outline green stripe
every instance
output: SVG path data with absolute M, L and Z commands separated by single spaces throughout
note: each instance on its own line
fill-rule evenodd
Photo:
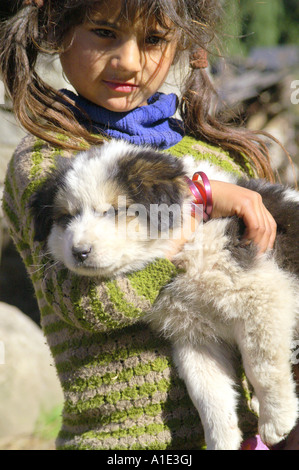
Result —
M 18 193 L 18 188 L 16 184 L 15 184 L 13 159 L 11 159 L 8 168 L 8 173 L 6 176 L 4 186 L 7 193 L 11 199 L 11 201 L 14 201 L 14 190 Z M 3 198 L 2 204 L 3 210 L 13 227 L 16 233 L 20 233 L 20 224 L 18 215 L 14 211 L 7 201 Z M 12 182 L 13 183 L 9 182 L 11 177 Z M 4 195 L 5 198 L 5 192 Z
M 157 347 L 161 347 L 161 338 L 160 341 L 160 345 L 156 343 L 154 347 L 152 341 L 152 348 L 149 348 L 149 342 L 143 347 L 137 348 L 132 345 L 129 350 L 125 347 L 122 349 L 118 349 L 112 353 L 106 352 L 100 352 L 98 357 L 94 357 L 94 355 L 87 355 L 83 358 L 81 357 L 76 357 L 76 349 L 72 350 L 73 341 L 64 344 L 64 346 L 59 345 L 50 349 L 55 358 L 58 354 L 58 350 L 61 353 L 69 350 L 70 352 L 68 359 L 57 364 L 57 370 L 64 373 L 72 371 L 76 368 L 78 369 L 84 366 L 90 368 L 108 364 L 112 361 L 123 361 L 131 357 L 140 356 L 147 350 L 157 349 Z M 78 347 L 84 347 L 84 338 L 80 338 L 78 341 Z M 93 344 L 87 337 L 85 345 L 90 347 L 94 344 L 97 344 L 96 340 Z
M 113 438 L 119 439 L 131 436 L 136 438 L 145 434 L 156 436 L 160 433 L 168 429 L 168 427 L 163 424 L 151 424 L 146 426 L 134 426 L 128 429 L 124 429 L 113 431 L 109 433 L 105 432 L 96 432 L 92 431 L 85 433 L 85 439 L 94 438 L 98 439 Z
M 54 282 L 52 278 L 48 278 L 43 281 L 46 283 L 46 287 L 44 289 L 44 295 L 46 300 L 49 305 L 52 305 L 53 301 L 53 298 L 55 289 Z
M 135 324 L 128 327 L 122 328 L 122 330 L 111 331 L 109 334 L 100 332 L 74 339 L 70 338 L 56 346 L 51 348 L 52 353 L 55 357 L 61 353 L 69 350 L 70 356 L 67 360 L 56 364 L 59 372 L 73 371 L 75 366 L 79 368 L 83 366 L 94 367 L 101 365 L 105 365 L 111 362 L 125 360 L 131 357 L 140 356 L 144 353 L 149 352 L 153 352 L 157 350 L 161 351 L 166 350 L 166 355 L 169 351 L 169 358 L 166 359 L 171 361 L 170 351 L 168 343 L 162 338 L 152 335 L 144 342 L 140 329 L 140 324 Z M 118 348 L 111 352 L 103 352 L 102 344 L 105 348 L 106 343 L 119 341 L 120 334 L 122 338 L 135 338 L 129 348 L 120 344 Z M 89 348 L 93 346 L 98 346 L 99 352 L 96 356 L 94 352 L 78 359 L 76 357 L 76 349 L 84 347 Z M 57 322 L 57 331 L 59 331 L 60 327 L 67 326 L 71 333 L 78 330 L 72 327 L 68 324 Z M 46 334 L 51 329 L 56 332 L 55 324 L 43 327 Z M 139 346 L 137 342 L 139 340 L 143 343 Z
M 60 299 L 59 306 L 61 316 L 65 319 L 65 321 L 70 323 L 69 314 L 67 307 L 65 305 L 64 300 L 64 296 L 63 285 L 67 278 L 68 278 L 69 272 L 69 271 L 65 268 L 58 271 L 56 281 L 55 288 L 58 294 Z
M 11 201 L 18 200 L 19 191 L 19 187 L 17 183 L 16 184 L 15 167 L 15 159 L 13 158 L 12 157 L 8 165 L 7 174 L 5 180 L 5 188 L 7 191 L 10 187 L 11 192 L 8 192 L 12 199 L 13 200 Z M 15 193 L 16 197 L 15 199 L 14 195 Z M 8 180 L 11 179 L 11 182 Z
M 245 172 L 249 177 L 254 177 L 254 171 L 247 157 L 243 155 L 238 155 L 238 161 L 235 161 L 233 157 L 229 153 L 220 148 L 204 142 L 201 142 L 190 136 L 185 136 L 180 142 L 167 151 L 173 155 L 178 157 L 182 157 L 188 154 L 193 156 L 196 161 L 208 161 L 216 166 L 221 168 L 225 171 L 235 174 L 239 177 L 244 175 Z
M 86 399 L 80 400 L 75 403 L 67 400 L 65 404 L 65 412 L 70 414 L 76 412 L 82 413 L 85 411 L 98 408 L 104 404 L 115 404 L 121 400 L 134 400 L 146 397 L 149 399 L 158 392 L 168 392 L 172 381 L 166 379 L 162 379 L 155 383 L 146 383 L 139 386 L 126 387 L 124 390 L 118 391 L 113 391 L 106 394 L 98 395 L 90 399 Z
M 137 443 L 130 446 L 126 446 L 118 444 L 114 447 L 110 448 L 110 450 L 132 450 L 136 451 L 141 450 L 147 450 L 151 451 L 160 450 L 184 450 L 188 451 L 197 450 L 205 450 L 206 446 L 202 437 L 202 432 L 198 431 L 193 433 L 191 438 L 185 439 L 181 437 L 172 436 L 167 440 L 157 440 L 148 444 L 144 443 Z M 87 442 L 85 442 L 85 435 L 81 435 L 81 442 L 76 442 L 76 444 L 58 445 L 57 450 L 107 450 L 102 443 L 95 447 Z M 72 434 L 65 431 L 62 431 L 59 436 L 61 439 L 70 440 L 74 437 Z
M 140 308 L 136 308 L 132 303 L 126 301 L 123 291 L 119 288 L 116 281 L 107 281 L 106 286 L 108 290 L 109 298 L 113 304 L 116 311 L 120 311 L 124 316 L 131 319 L 140 317 L 142 315 L 142 311 Z
M 158 404 L 151 404 L 146 406 L 140 407 L 132 407 L 128 410 L 116 411 L 107 416 L 101 415 L 87 420 L 84 413 L 80 414 L 75 417 L 77 419 L 70 419 L 65 415 L 64 423 L 68 426 L 76 426 L 85 425 L 88 420 L 88 426 L 97 426 L 101 425 L 105 426 L 114 423 L 122 423 L 129 419 L 136 420 L 141 417 L 145 415 L 151 417 L 155 417 L 159 415 L 163 410 L 163 402 Z M 74 418 L 73 414 L 71 418 Z M 173 410 L 178 407 L 176 406 Z
M 34 240 L 32 240 L 31 248 L 33 261 L 36 268 L 36 270 L 32 275 L 32 281 L 35 282 L 39 281 L 44 279 L 47 269 L 54 263 L 53 259 L 46 255 L 44 251 L 41 249 L 41 245 L 39 244 L 34 245 Z M 32 238 L 34 235 L 34 233 L 32 233 Z
M 47 318 L 45 317 L 53 315 L 53 308 L 49 305 L 47 304 L 43 306 L 39 306 L 42 319 L 43 318 Z M 59 331 L 64 327 L 66 326 L 65 322 L 60 321 L 61 327 Z M 55 324 L 57 328 L 57 325 L 58 321 L 56 321 L 50 324 L 56 323 Z
M 64 421 L 67 426 L 74 427 L 82 426 L 86 425 L 96 427 L 103 425 L 104 426 L 113 423 L 120 423 L 125 422 L 126 419 L 137 419 L 144 415 L 150 417 L 155 417 L 162 413 L 166 416 L 170 416 L 178 411 L 178 404 L 176 399 L 173 400 L 169 399 L 161 401 L 157 403 L 151 403 L 137 407 L 133 406 L 125 410 L 112 411 L 110 414 L 106 415 L 98 413 L 94 413 L 92 409 L 84 412 L 86 413 L 80 413 L 68 415 L 64 414 Z M 186 392 L 183 394 L 180 400 L 179 406 L 180 414 L 184 416 L 184 423 L 186 424 L 195 419 L 198 420 L 198 414 Z M 177 385 L 182 391 L 185 388 L 182 382 Z M 178 417 L 177 420 L 181 426 L 181 421 Z M 174 384 L 172 384 L 172 390 L 174 390 Z
M 90 303 L 90 307 L 93 311 L 95 323 L 99 323 L 109 329 L 113 329 L 118 328 L 124 324 L 124 321 L 118 321 L 112 318 L 109 312 L 105 310 L 104 303 L 100 300 L 97 288 L 97 284 L 95 282 L 89 281 L 88 290 L 88 299 Z M 105 285 L 109 299 L 113 305 L 113 311 L 119 312 L 129 319 L 135 318 L 139 318 L 142 313 L 141 309 L 137 308 L 132 304 L 125 300 L 124 292 L 119 288 L 116 281 L 110 281 L 106 280 Z M 74 276 L 71 294 L 71 298 L 77 320 L 87 329 L 93 330 L 94 326 L 86 317 L 85 305 L 83 306 L 81 278 Z
M 31 159 L 32 165 L 31 169 L 29 173 L 29 178 L 33 180 L 28 185 L 22 195 L 21 200 L 21 206 L 24 211 L 30 197 L 46 178 L 45 177 L 41 179 L 36 180 L 37 175 L 42 171 L 41 165 L 43 161 L 43 154 L 41 150 L 45 143 L 39 139 L 36 139 L 33 145 L 33 151 L 31 155 Z
M 37 137 L 33 145 L 33 150 L 32 154 L 31 159 L 34 164 L 30 172 L 30 175 L 32 178 L 36 176 L 36 174 L 40 171 L 40 167 L 42 163 L 44 158 L 43 155 L 42 150 L 45 144 L 46 143 L 42 140 L 38 138 Z
M 33 151 L 31 155 L 31 160 L 32 166 L 30 170 L 29 175 L 31 181 L 26 188 L 22 195 L 21 200 L 21 206 L 23 211 L 25 212 L 25 209 L 32 196 L 41 186 L 47 180 L 47 175 L 41 178 L 38 178 L 38 175 L 43 172 L 42 165 L 44 158 L 43 153 L 43 149 L 45 142 L 39 139 L 36 139 L 33 145 Z M 24 229 L 24 236 L 28 237 L 33 235 L 31 232 L 31 217 L 28 217 L 25 224 Z M 48 158 L 53 160 L 52 166 L 49 167 L 49 172 L 54 166 L 54 158 L 57 153 L 57 149 L 53 149 L 51 154 Z
M 99 298 L 97 290 L 97 285 L 93 280 L 85 279 L 88 284 L 87 298 L 90 304 L 89 306 L 93 313 L 94 321 L 92 324 L 89 318 L 86 319 L 86 306 L 83 305 L 86 300 L 86 296 L 82 296 L 82 283 L 85 280 L 80 277 L 76 276 L 72 276 L 72 284 L 70 294 L 74 312 L 76 319 L 84 328 L 93 332 L 95 327 L 94 323 L 100 323 L 101 324 L 108 328 L 115 328 L 119 327 L 120 323 L 112 319 L 109 313 L 105 311 L 103 304 Z
M 169 361 L 165 358 L 157 358 L 156 360 L 143 364 L 138 364 L 137 366 L 125 369 L 120 372 L 112 372 L 106 373 L 102 376 L 95 375 L 89 378 L 79 378 L 68 387 L 63 388 L 71 392 L 82 392 L 86 390 L 93 390 L 98 388 L 103 385 L 113 384 L 115 379 L 117 379 L 117 383 L 127 382 L 131 380 L 135 376 L 145 376 L 153 371 L 158 372 L 162 372 L 170 367 Z
M 150 449 L 164 449 L 172 447 L 179 449 L 185 446 L 190 449 L 190 446 L 198 448 L 204 448 L 203 431 L 197 414 L 185 417 L 183 425 L 180 419 L 173 418 L 164 423 L 155 423 L 143 426 L 133 426 L 128 429 L 121 429 L 109 432 L 104 432 L 88 431 L 80 434 L 82 448 L 88 447 L 92 448 L 92 443 L 88 444 L 88 440 L 99 440 L 99 450 L 104 444 L 105 440 L 113 438 L 119 440 L 125 438 L 132 437 L 136 439 L 143 436 L 145 441 L 147 435 L 152 436 L 156 436 L 157 440 L 151 443 L 136 443 L 131 445 L 130 448 L 143 450 Z M 173 434 L 175 431 L 182 430 L 182 426 L 188 429 L 192 427 L 192 438 L 186 430 L 186 438 L 181 436 L 177 437 Z M 77 435 L 69 431 L 61 431 L 59 435 L 59 439 L 66 439 L 70 440 Z M 159 434 L 166 431 L 169 431 L 169 439 L 163 437 L 163 442 L 159 441 Z M 117 449 L 121 450 L 122 446 L 117 445 Z M 129 446 L 123 448 L 128 450 Z
M 169 283 L 173 277 L 177 274 L 177 269 L 171 262 L 166 259 L 158 259 L 156 262 L 152 263 L 147 266 L 141 271 L 136 272 L 127 276 L 133 288 L 135 289 L 139 296 L 143 297 L 150 301 L 151 304 L 153 304 L 157 297 L 162 287 Z
M 155 404 L 150 404 L 145 406 L 139 407 L 134 407 L 134 406 L 127 410 L 118 411 L 114 411 L 107 416 L 101 414 L 99 417 L 95 417 L 95 420 L 91 423 L 95 426 L 100 424 L 104 426 L 113 423 L 122 423 L 129 419 L 136 420 L 144 416 L 155 417 L 159 415 L 164 409 L 162 402 Z M 68 426 L 72 425 L 77 426 L 86 423 L 86 415 L 84 420 L 84 415 L 77 415 L 75 420 L 65 418 L 65 422 Z M 173 412 L 177 406 L 177 405 L 173 407 Z M 87 423 L 91 424 L 90 419 Z
M 23 254 L 30 250 L 28 243 L 22 240 L 21 240 L 17 242 L 16 245 L 17 250 L 19 251 L 23 258 L 24 258 Z
M 70 333 L 76 331 L 78 331 L 71 327 L 69 323 L 65 323 L 67 322 L 60 320 L 58 316 L 56 321 L 48 325 L 43 326 L 43 330 L 45 335 L 50 337 L 52 335 L 50 334 L 55 334 L 67 329 Z M 49 306 L 47 306 L 41 309 L 41 313 L 42 317 L 46 316 L 49 314 L 53 314 L 53 309 Z M 55 352 L 55 348 L 59 348 L 59 346 L 55 347 L 51 346 L 51 351 L 54 357 L 56 356 Z M 69 349 L 69 344 L 67 342 L 63 343 L 65 346 L 65 350 Z
M 89 296 L 91 303 L 92 308 L 96 319 L 107 328 L 112 328 L 112 329 L 116 328 L 120 326 L 120 322 L 112 319 L 110 313 L 106 312 L 103 304 L 100 300 L 99 297 L 96 283 L 91 282 L 89 289 Z M 108 287 L 108 282 L 105 282 L 105 286 Z
M 5 211 L 6 216 L 13 227 L 14 232 L 20 232 L 20 226 L 18 217 L 8 204 L 6 200 L 4 199 L 3 198 L 2 206 L 4 213 Z

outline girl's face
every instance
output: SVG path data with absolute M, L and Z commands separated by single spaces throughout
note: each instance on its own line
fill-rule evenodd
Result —
M 102 11 L 97 12 L 92 19 L 74 28 L 67 36 L 65 42 L 65 51 L 61 54 L 60 59 L 65 75 L 78 93 L 90 101 L 109 110 L 117 112 L 125 112 L 147 104 L 147 100 L 157 91 L 164 82 L 174 58 L 177 44 L 174 32 L 165 29 L 153 22 L 146 30 L 141 21 L 131 24 L 117 19 L 120 9 L 120 0 L 110 0 L 108 5 L 103 4 Z

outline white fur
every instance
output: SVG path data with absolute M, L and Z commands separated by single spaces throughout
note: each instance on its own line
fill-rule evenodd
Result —
M 202 227 L 202 233 L 197 232 L 190 241 L 193 251 L 186 245 L 175 261 L 185 270 L 185 274 L 179 274 L 160 296 L 148 318 L 155 329 L 161 332 L 173 342 L 175 360 L 181 377 L 185 380 L 190 395 L 200 415 L 204 428 L 208 449 L 239 449 L 241 442 L 241 434 L 237 424 L 237 405 L 235 388 L 236 382 L 229 357 L 231 351 L 228 345 L 237 345 L 240 349 L 246 374 L 254 388 L 260 407 L 259 432 L 264 442 L 272 445 L 282 440 L 295 425 L 298 414 L 298 405 L 290 366 L 291 345 L 299 311 L 298 282 L 290 275 L 279 269 L 273 259 L 262 256 L 252 270 L 245 271 L 234 261 L 225 246 L 227 240 L 224 234 L 226 220 L 210 221 Z
M 259 431 L 264 442 L 272 445 L 283 439 L 295 425 L 298 414 L 298 406 L 290 366 L 291 345 L 298 318 L 299 305 L 298 280 L 290 274 L 278 268 L 273 257 L 264 255 L 257 260 L 252 267 L 244 270 L 234 259 L 226 247 L 228 240 L 225 231 L 229 219 L 218 219 L 201 225 L 182 250 L 173 261 L 184 270 L 162 291 L 153 308 L 146 318 L 153 328 L 171 340 L 174 346 L 174 356 L 180 376 L 185 380 L 190 395 L 203 423 L 208 449 L 239 449 L 242 437 L 238 424 L 236 382 L 232 358 L 233 350 L 237 346 L 241 352 L 245 371 L 254 388 L 260 409 Z M 103 147 L 100 158 L 90 159 L 88 153 L 83 153 L 76 158 L 72 169 L 66 174 L 66 189 L 62 190 L 58 200 L 63 201 L 74 218 L 65 229 L 54 224 L 48 242 L 52 255 L 78 274 L 112 276 L 118 275 L 142 268 L 157 257 L 163 257 L 171 247 L 172 240 L 149 240 L 141 224 L 135 238 L 124 237 L 120 230 L 116 230 L 112 218 L 104 217 L 100 214 L 110 207 L 110 186 L 116 171 L 116 162 L 132 147 L 125 143 L 115 142 Z M 94 248 L 86 266 L 77 266 L 72 255 L 71 247 L 85 244 Z M 227 174 L 206 162 L 200 162 L 200 168 L 211 178 L 234 183 L 235 177 Z M 189 156 L 183 160 L 190 178 L 197 169 L 198 164 Z M 290 192 L 286 192 L 286 197 L 299 198 Z M 76 216 L 79 205 L 81 209 Z
M 288 187 L 285 191 L 284 196 L 287 201 L 291 201 L 295 202 L 299 204 L 299 192 L 293 189 L 289 188 Z

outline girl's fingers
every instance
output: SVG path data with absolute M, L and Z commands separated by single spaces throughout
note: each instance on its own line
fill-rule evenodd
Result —
M 246 227 L 245 238 L 257 244 L 260 252 L 264 252 L 273 248 L 276 236 L 276 225 L 275 221 L 270 213 L 263 204 L 262 197 L 256 192 L 236 185 L 215 181 L 211 181 L 214 205 L 212 215 L 212 217 L 222 217 L 236 215 L 242 218 Z
M 276 230 L 277 228 L 276 223 L 270 212 L 266 209 L 261 200 L 256 204 L 251 207 L 247 206 L 243 211 L 243 219 L 247 229 L 245 234 L 245 238 L 253 242 L 258 245 L 260 253 L 262 253 L 273 248 L 276 236 Z

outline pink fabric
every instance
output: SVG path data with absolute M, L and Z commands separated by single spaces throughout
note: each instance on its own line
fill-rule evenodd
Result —
M 241 450 L 270 450 L 262 441 L 259 435 L 254 436 L 244 441 L 241 447 Z

